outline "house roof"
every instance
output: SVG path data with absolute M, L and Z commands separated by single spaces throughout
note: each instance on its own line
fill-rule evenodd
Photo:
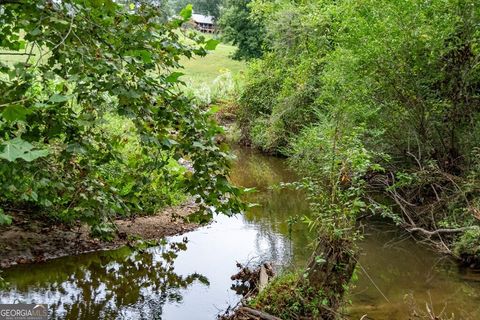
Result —
M 214 24 L 214 20 L 213 16 L 207 16 L 200 14 L 192 14 L 192 20 L 198 23 L 210 24 Z

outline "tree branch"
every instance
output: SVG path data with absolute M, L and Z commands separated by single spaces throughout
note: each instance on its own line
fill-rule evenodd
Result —
M 420 232 L 424 234 L 429 237 L 431 237 L 435 235 L 454 233 L 458 233 L 470 230 L 471 230 L 477 227 L 474 226 L 469 226 L 471 227 L 466 227 L 450 229 L 439 229 L 432 231 L 427 230 L 423 228 L 417 227 L 409 228 L 408 231 L 411 232 Z
M 261 311 L 254 309 L 246 307 L 240 307 L 239 310 L 241 313 L 245 313 L 249 316 L 251 316 L 262 319 L 263 320 L 281 320 L 280 318 L 276 317 Z
M 9 4 L 23 4 L 23 1 L 21 0 L 0 0 L 0 5 Z

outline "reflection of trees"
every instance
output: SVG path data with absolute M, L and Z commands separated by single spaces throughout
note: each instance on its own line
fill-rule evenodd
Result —
M 235 165 L 230 175 L 231 180 L 237 185 L 244 187 L 253 187 L 264 190 L 271 186 L 280 182 L 286 182 L 293 181 L 295 178 L 293 173 L 287 167 L 283 159 L 262 155 L 250 149 L 242 149 L 235 150 L 236 158 Z
M 251 208 L 245 215 L 246 223 L 257 229 L 257 237 L 256 242 L 258 248 L 262 241 L 266 241 L 270 250 L 271 259 L 286 263 L 292 260 L 299 261 L 305 261 L 309 256 L 312 250 L 307 246 L 311 241 L 311 233 L 307 230 L 306 225 L 299 221 L 289 228 L 288 220 L 292 217 L 296 216 L 301 217 L 309 213 L 309 206 L 302 194 L 289 190 L 268 190 L 254 194 L 250 201 L 260 204 L 260 207 Z
M 62 270 L 62 265 L 58 264 L 48 272 L 58 270 L 67 271 L 52 277 L 56 280 L 52 282 L 45 282 L 41 281 L 35 285 L 36 289 L 15 287 L 7 294 L 10 300 L 36 301 L 49 304 L 51 318 L 73 319 L 161 319 L 163 305 L 168 302 L 182 302 L 181 289 L 185 289 L 195 281 L 208 285 L 208 280 L 201 275 L 195 273 L 187 276 L 182 276 L 175 273 L 173 263 L 179 251 L 186 250 L 186 244 L 182 243 L 172 243 L 165 247 L 157 247 L 133 253 L 129 250 L 123 249 L 94 256 L 87 264 L 67 265 L 67 270 Z M 46 279 L 51 279 L 52 275 L 46 275 Z
M 257 192 L 248 196 L 246 200 L 252 203 L 258 203 L 260 207 L 251 208 L 245 215 L 245 222 L 257 230 L 256 246 L 257 251 L 261 250 L 261 242 L 267 241 L 269 249 L 269 259 L 286 262 L 290 261 L 295 251 L 294 260 L 299 261 L 306 260 L 312 251 L 307 245 L 310 241 L 310 234 L 304 224 L 300 222 L 293 226 L 291 235 L 288 224 L 289 218 L 296 216 L 300 217 L 309 213 L 309 206 L 302 193 L 297 191 L 284 189 L 280 190 L 271 190 L 270 187 L 281 182 L 290 182 L 296 179 L 292 171 L 287 169 L 287 165 L 283 159 L 263 155 L 249 149 L 244 148 L 236 150 L 237 159 L 231 175 L 232 182 L 245 187 L 257 187 Z

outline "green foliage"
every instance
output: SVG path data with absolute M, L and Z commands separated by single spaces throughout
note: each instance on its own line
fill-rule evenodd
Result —
M 268 69 L 267 65 L 272 61 L 266 56 L 264 60 L 251 62 L 245 76 L 246 81 L 243 85 L 243 88 L 239 95 L 239 101 L 238 120 L 242 133 L 242 140 L 252 142 L 254 146 L 267 151 L 273 151 L 275 146 L 270 143 L 273 139 L 269 139 L 267 135 L 268 125 L 268 117 L 271 113 L 276 101 L 278 93 L 281 87 L 282 70 L 274 67 Z
M 179 15 L 184 19 L 182 20 L 188 21 L 192 16 L 193 10 L 193 6 L 190 4 L 188 4 L 180 10 Z
M 48 155 L 48 150 L 34 150 L 34 146 L 18 137 L 14 138 L 14 139 L 6 141 L 2 144 L 4 150 L 0 154 L 0 158 L 4 159 L 10 162 L 13 162 L 18 159 L 22 159 L 28 162 L 32 162 L 32 161 L 37 159 Z M 7 118 L 4 111 L 3 115 L 6 120 Z
M 226 0 L 221 12 L 221 16 L 218 22 L 223 34 L 224 39 L 231 42 L 239 48 L 232 57 L 239 60 L 244 59 L 248 60 L 249 59 L 261 57 L 263 52 L 264 36 L 265 32 L 263 22 L 252 16 L 250 6 L 251 0 Z
M 271 52 L 265 54 L 262 60 L 252 64 L 246 76 L 246 84 L 239 98 L 240 106 L 240 120 L 242 124 L 244 138 L 251 141 L 258 147 L 266 151 L 284 153 L 290 139 L 299 134 L 301 130 L 321 117 L 325 106 L 318 98 L 322 91 L 322 81 L 321 74 L 324 67 L 324 56 L 332 50 L 331 41 L 330 13 L 324 8 L 312 11 L 311 6 L 300 6 L 285 4 L 272 13 L 263 6 L 255 12 L 259 20 L 265 21 L 269 48 Z M 262 136 L 255 135 L 254 122 L 261 116 L 267 122 Z M 257 1 L 255 5 L 261 3 Z
M 323 308 L 328 310 L 329 306 L 329 295 L 322 291 L 317 292 L 312 288 L 308 286 L 302 285 L 306 273 L 301 272 L 287 272 L 274 278 L 263 291 L 256 296 L 249 304 L 254 308 L 259 309 L 282 319 L 299 319 L 304 318 L 315 319 L 319 319 Z
M 0 274 L 0 289 L 4 289 L 8 287 L 9 285 L 9 283 L 8 282 L 4 280 L 4 279 Z
M 212 16 L 216 19 L 218 19 L 220 15 L 220 11 L 223 0 L 168 0 L 168 5 L 172 14 L 176 14 L 188 5 L 191 4 L 194 12 Z
M 476 228 L 471 230 L 466 231 L 454 244 L 454 252 L 457 256 L 462 257 L 473 257 L 475 261 L 480 261 L 480 228 Z
M 361 140 L 364 128 L 358 128 L 350 133 L 343 132 L 344 124 L 340 121 L 331 128 L 329 121 L 314 127 L 304 130 L 300 136 L 292 143 L 289 161 L 292 167 L 307 177 L 300 182 L 294 183 L 293 186 L 306 190 L 314 215 L 303 219 L 311 229 L 317 230 L 320 234 L 335 238 L 343 238 L 348 239 L 357 237 L 355 225 L 358 216 L 375 210 L 379 207 L 375 202 L 367 201 L 365 195 L 367 185 L 363 177 L 368 173 L 383 170 L 374 161 L 377 157 L 367 150 Z
M 203 209 L 214 208 L 216 212 L 232 213 L 242 209 L 242 205 L 235 200 L 241 191 L 231 186 L 227 180 L 230 157 L 226 148 L 215 143 L 215 136 L 223 131 L 212 119 L 211 114 L 195 105 L 178 90 L 179 74 L 172 71 L 178 70 L 181 57 L 203 56 L 217 44 L 194 35 L 189 45 L 181 41 L 178 29 L 191 15 L 192 7 L 185 8 L 179 17 L 166 22 L 162 17 L 162 8 L 152 3 L 139 3 L 134 6 L 126 6 L 110 0 L 94 1 L 69 0 L 58 3 L 26 1 L 2 4 L 0 8 L 0 46 L 11 51 L 28 52 L 24 60 L 14 64 L 0 64 L 0 179 L 1 207 L 6 208 L 20 208 L 66 221 L 82 220 L 94 226 L 94 233 L 105 234 L 113 216 L 156 212 L 160 207 L 174 203 L 185 193 L 198 196 Z M 191 161 L 194 172 L 186 171 L 176 162 L 181 158 Z
M 274 278 L 263 291 L 256 296 L 249 304 L 254 308 L 259 309 L 283 319 L 296 319 L 300 316 L 314 316 L 318 311 L 318 306 L 313 304 L 302 304 L 301 301 L 305 301 L 307 298 L 303 288 L 298 286 L 298 284 L 301 280 L 301 273 L 295 273 L 285 273 Z M 313 303 L 323 300 L 320 298 Z
M 383 213 L 406 227 L 422 226 L 428 228 L 469 226 L 477 223 L 479 195 L 475 153 L 470 152 L 480 143 L 478 123 L 480 113 L 479 106 L 480 69 L 478 68 L 480 33 L 476 27 L 480 22 L 480 12 L 475 1 L 437 0 L 422 2 L 413 0 L 403 1 L 272 1 L 254 0 L 250 6 L 253 16 L 264 23 L 269 51 L 262 59 L 251 64 L 238 102 L 243 139 L 264 150 L 289 155 L 294 167 L 313 178 L 315 192 L 330 194 L 330 199 L 315 199 L 314 203 L 320 204 L 318 212 L 354 213 L 369 188 L 380 189 L 390 195 L 398 206 L 399 214 L 394 214 L 385 206 L 365 203 L 368 209 L 387 211 Z M 341 187 L 342 179 L 349 183 Z
M 10 225 L 12 222 L 12 217 L 4 213 L 3 209 L 0 208 L 0 226 L 3 225 Z

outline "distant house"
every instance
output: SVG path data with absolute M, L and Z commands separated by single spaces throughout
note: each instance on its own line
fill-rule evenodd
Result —
M 191 19 L 194 25 L 195 29 L 196 29 L 201 32 L 210 33 L 215 33 L 216 29 L 216 24 L 215 26 L 214 18 L 211 16 L 207 16 L 200 14 L 192 14 L 192 15 Z

